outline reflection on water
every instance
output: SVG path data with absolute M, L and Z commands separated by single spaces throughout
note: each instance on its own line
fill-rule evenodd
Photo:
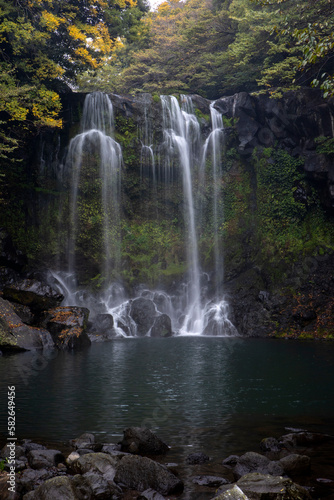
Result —
M 306 425 L 327 431 L 327 423 L 334 415 L 334 369 L 333 364 L 334 344 L 235 338 L 203 338 L 176 337 L 168 339 L 120 339 L 108 343 L 92 345 L 89 349 L 79 352 L 49 352 L 46 357 L 32 352 L 0 358 L 0 401 L 6 401 L 7 385 L 16 384 L 17 420 L 17 437 L 37 437 L 51 441 L 63 441 L 77 436 L 84 431 L 93 432 L 105 441 L 115 441 L 120 437 L 124 428 L 133 425 L 147 425 L 176 448 L 181 443 L 184 449 L 213 451 L 216 447 L 226 455 L 231 452 L 247 448 L 246 441 L 263 438 L 270 429 L 282 433 L 283 425 Z M 0 413 L 0 432 L 6 435 L 6 409 L 2 403 Z

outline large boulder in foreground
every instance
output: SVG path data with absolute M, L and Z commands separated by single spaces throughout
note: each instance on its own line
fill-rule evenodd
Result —
M 35 328 L 24 324 L 19 316 L 15 313 L 12 305 L 7 301 L 0 298 L 0 346 L 1 350 L 21 351 L 48 348 L 54 348 L 54 343 L 50 334 L 47 330 L 40 328 Z
M 76 307 L 64 307 L 57 307 L 44 313 L 41 324 L 50 331 L 56 346 L 60 349 L 70 348 L 69 349 L 85 347 L 91 344 L 91 342 L 86 332 L 88 320 L 89 312 L 88 308 Z
M 274 476 L 267 474 L 253 473 L 249 473 L 238 480 L 236 484 L 239 489 L 248 497 L 253 500 L 311 500 L 310 493 L 304 488 L 298 485 L 288 478 L 279 476 Z M 226 493 L 230 489 L 223 486 L 219 491 L 220 494 Z M 219 495 L 214 499 L 224 500 L 228 498 L 227 496 Z
M 5 287 L 3 293 L 4 298 L 17 303 L 28 306 L 34 311 L 40 312 L 54 307 L 60 305 L 64 297 L 58 292 L 46 284 L 34 279 L 23 279 Z
M 167 495 L 181 492 L 183 489 L 183 482 L 168 470 L 168 468 L 146 457 L 142 457 L 133 455 L 127 455 L 122 458 L 117 468 L 117 471 L 114 480 L 116 484 L 121 484 L 128 488 L 137 490 L 141 492 L 151 488 L 163 495 Z
M 131 302 L 130 315 L 136 324 L 137 328 L 137 336 L 144 336 L 148 333 L 151 328 L 153 324 L 155 319 L 158 315 L 155 305 L 152 300 L 146 298 L 140 297 L 135 299 Z
M 130 427 L 123 431 L 124 436 L 122 442 L 120 443 L 123 451 L 136 454 L 149 455 L 161 455 L 166 453 L 169 448 L 167 444 L 163 442 L 160 438 L 146 427 Z

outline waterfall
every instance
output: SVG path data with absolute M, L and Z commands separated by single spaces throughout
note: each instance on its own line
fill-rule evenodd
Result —
M 213 225 L 212 229 L 214 240 L 214 263 L 216 290 L 216 295 L 220 297 L 221 291 L 221 284 L 223 280 L 223 273 L 224 267 L 223 258 L 219 235 L 219 226 L 222 221 L 222 206 L 223 206 L 221 185 L 222 175 L 222 158 L 221 151 L 224 144 L 224 128 L 222 116 L 214 107 L 215 102 L 210 103 L 210 111 L 212 130 L 205 142 L 203 149 L 203 153 L 201 169 L 201 184 L 205 186 L 205 170 L 207 158 L 211 155 L 211 180 L 213 187 L 212 217 Z
M 194 159 L 192 153 L 198 144 L 199 135 L 199 125 L 195 116 L 188 112 L 191 110 L 189 100 L 184 96 L 180 97 L 184 100 L 186 110 L 181 110 L 177 100 L 174 96 L 161 96 L 163 112 L 164 134 L 165 138 L 170 150 L 173 150 L 173 145 L 177 151 L 182 172 L 184 198 L 184 212 L 185 224 L 188 231 L 187 256 L 188 262 L 189 282 L 187 292 L 187 303 L 184 322 L 180 330 L 190 333 L 200 333 L 203 329 L 203 321 L 200 286 L 200 273 L 198 251 L 198 244 L 196 228 L 195 213 L 193 190 L 193 175 L 192 170 L 194 163 Z
M 79 236 L 79 231 L 88 231 L 90 226 L 94 225 L 99 229 L 102 247 L 104 251 L 103 262 L 100 272 L 107 285 L 110 281 L 111 271 L 119 270 L 120 262 L 120 180 L 122 161 L 121 146 L 112 138 L 114 124 L 112 103 L 107 95 L 100 92 L 86 95 L 81 123 L 81 132 L 72 139 L 69 145 L 65 166 L 65 172 L 70 178 L 70 201 L 69 205 L 70 221 L 67 255 L 69 273 L 75 274 L 77 265 L 76 258 L 76 248 L 80 245 Z M 99 191 L 100 214 L 93 216 L 87 221 L 89 214 L 85 213 L 85 200 L 95 191 Z

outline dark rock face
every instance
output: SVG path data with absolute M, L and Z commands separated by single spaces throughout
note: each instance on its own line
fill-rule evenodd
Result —
M 210 459 L 210 457 L 201 452 L 199 453 L 193 453 L 187 456 L 186 460 L 187 464 L 193 465 L 198 464 L 203 464 L 209 461 Z
M 33 279 L 24 279 L 4 288 L 4 298 L 27 306 L 36 311 L 43 311 L 56 306 L 60 304 L 64 297 L 48 285 L 45 284 Z
M 57 348 L 62 349 L 71 348 L 69 349 L 84 347 L 88 346 L 91 343 L 86 332 L 89 310 L 85 308 L 75 307 L 57 307 L 44 313 L 42 323 L 51 333 Z
M 50 334 L 46 329 L 36 328 L 24 324 L 19 316 L 15 313 L 11 304 L 0 297 L 0 346 L 2 350 L 12 350 L 17 351 L 50 348 L 54 347 L 54 343 Z
M 152 326 L 157 314 L 156 308 L 152 300 L 140 297 L 132 301 L 131 305 L 130 314 L 137 326 L 137 336 L 145 336 L 149 331 Z
M 121 447 L 122 451 L 138 454 L 147 455 L 162 455 L 166 453 L 169 448 L 167 444 L 162 441 L 159 437 L 147 428 L 137 427 L 126 428 L 123 432 L 125 434 L 121 443 Z
M 171 321 L 170 317 L 166 314 L 162 314 L 156 318 L 155 319 L 150 332 L 151 337 L 168 337 L 172 336 L 172 328 Z

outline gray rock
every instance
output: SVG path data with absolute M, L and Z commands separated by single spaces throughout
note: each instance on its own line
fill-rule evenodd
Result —
M 247 496 L 253 500 L 310 500 L 311 497 L 308 491 L 304 488 L 296 484 L 289 479 L 278 476 L 272 476 L 267 474 L 252 473 L 247 474 L 237 481 L 237 485 Z
M 247 452 L 239 458 L 238 462 L 234 468 L 233 472 L 238 479 L 248 473 L 257 472 L 263 474 L 270 474 L 278 476 L 283 474 L 283 466 L 279 462 L 271 461 L 266 457 L 260 454 L 253 452 Z
M 29 465 L 34 469 L 40 469 L 57 466 L 60 463 L 65 463 L 65 457 L 60 451 L 56 450 L 33 450 L 28 453 L 28 457 Z
M 85 347 L 91 344 L 91 342 L 86 332 L 88 320 L 89 312 L 88 308 L 78 307 L 57 307 L 55 308 L 44 312 L 41 323 L 41 325 L 49 330 L 53 338 L 55 345 L 60 349 L 69 349 Z
M 265 452 L 278 452 L 281 450 L 281 446 L 279 442 L 276 438 L 270 437 L 266 438 L 265 438 L 261 440 L 260 446 L 261 450 Z
M 24 496 L 24 500 L 82 500 L 76 493 L 69 477 L 65 476 L 58 477 L 52 478 L 46 481 L 38 487 L 35 491 L 31 492 Z
M 137 500 L 166 500 L 164 499 L 166 498 L 156 491 L 150 488 L 139 494 L 141 495 L 137 497 Z
M 156 317 L 158 316 L 155 305 L 153 301 L 145 298 L 140 297 L 133 300 L 131 304 L 130 315 L 136 324 L 137 326 L 137 336 L 144 336 L 148 333 L 152 326 Z
M 116 468 L 119 462 L 119 459 L 108 454 L 99 452 L 97 453 L 91 453 L 83 455 L 77 460 L 73 462 L 72 467 L 75 473 L 80 474 L 85 474 L 86 472 L 99 474 L 105 476 L 105 479 L 113 480 L 116 472 Z
M 148 458 L 133 455 L 129 455 L 122 458 L 117 468 L 117 471 L 114 480 L 117 484 L 122 485 L 128 488 L 135 489 L 141 492 L 150 488 L 164 495 L 181 492 L 183 489 L 183 482 L 173 474 L 164 466 Z
M 207 476 L 203 475 L 205 476 L 196 476 L 192 478 L 192 482 L 199 485 L 203 486 L 214 487 L 212 488 L 217 488 L 225 484 L 229 484 L 231 482 L 226 479 L 221 477 L 213 476 Z
M 93 496 L 94 500 L 108 500 L 112 499 L 121 498 L 122 494 L 121 488 L 111 481 L 109 481 L 99 474 L 88 472 L 82 476 L 87 484 L 88 484 Z
M 311 465 L 311 460 L 309 456 L 296 454 L 292 454 L 282 458 L 279 461 L 283 467 L 284 472 L 289 476 L 298 475 L 309 474 Z
M 156 318 L 155 319 L 152 327 L 150 333 L 151 337 L 171 337 L 173 333 L 172 330 L 171 320 L 169 316 L 166 314 L 162 314 Z
M 249 500 L 249 499 L 237 485 L 235 485 L 231 488 L 222 493 L 217 496 L 216 496 L 211 500 Z
M 34 279 L 25 279 L 16 282 L 4 288 L 3 294 L 4 298 L 17 303 L 28 306 L 33 310 L 38 312 L 43 311 L 56 306 L 60 304 L 64 297 L 59 293 L 46 284 Z
M 15 313 L 12 305 L 7 301 L 0 298 L 0 346 L 3 351 L 8 350 L 18 351 L 51 348 L 55 345 L 49 332 L 41 328 L 35 328 L 24 324 L 19 316 Z
M 95 437 L 93 434 L 89 433 L 84 433 L 77 438 L 75 439 L 70 441 L 71 447 L 72 445 L 75 449 L 82 448 L 92 449 L 94 444 L 95 444 Z
M 32 490 L 38 486 L 43 482 L 53 477 L 53 473 L 48 470 L 44 469 L 35 470 L 31 468 L 27 468 L 20 473 L 16 478 L 18 486 L 22 492 L 27 492 Z
M 123 431 L 124 436 L 122 442 L 120 443 L 122 451 L 138 454 L 147 455 L 161 455 L 166 453 L 169 448 L 167 444 L 162 441 L 159 437 L 147 428 L 143 427 L 130 427 Z

